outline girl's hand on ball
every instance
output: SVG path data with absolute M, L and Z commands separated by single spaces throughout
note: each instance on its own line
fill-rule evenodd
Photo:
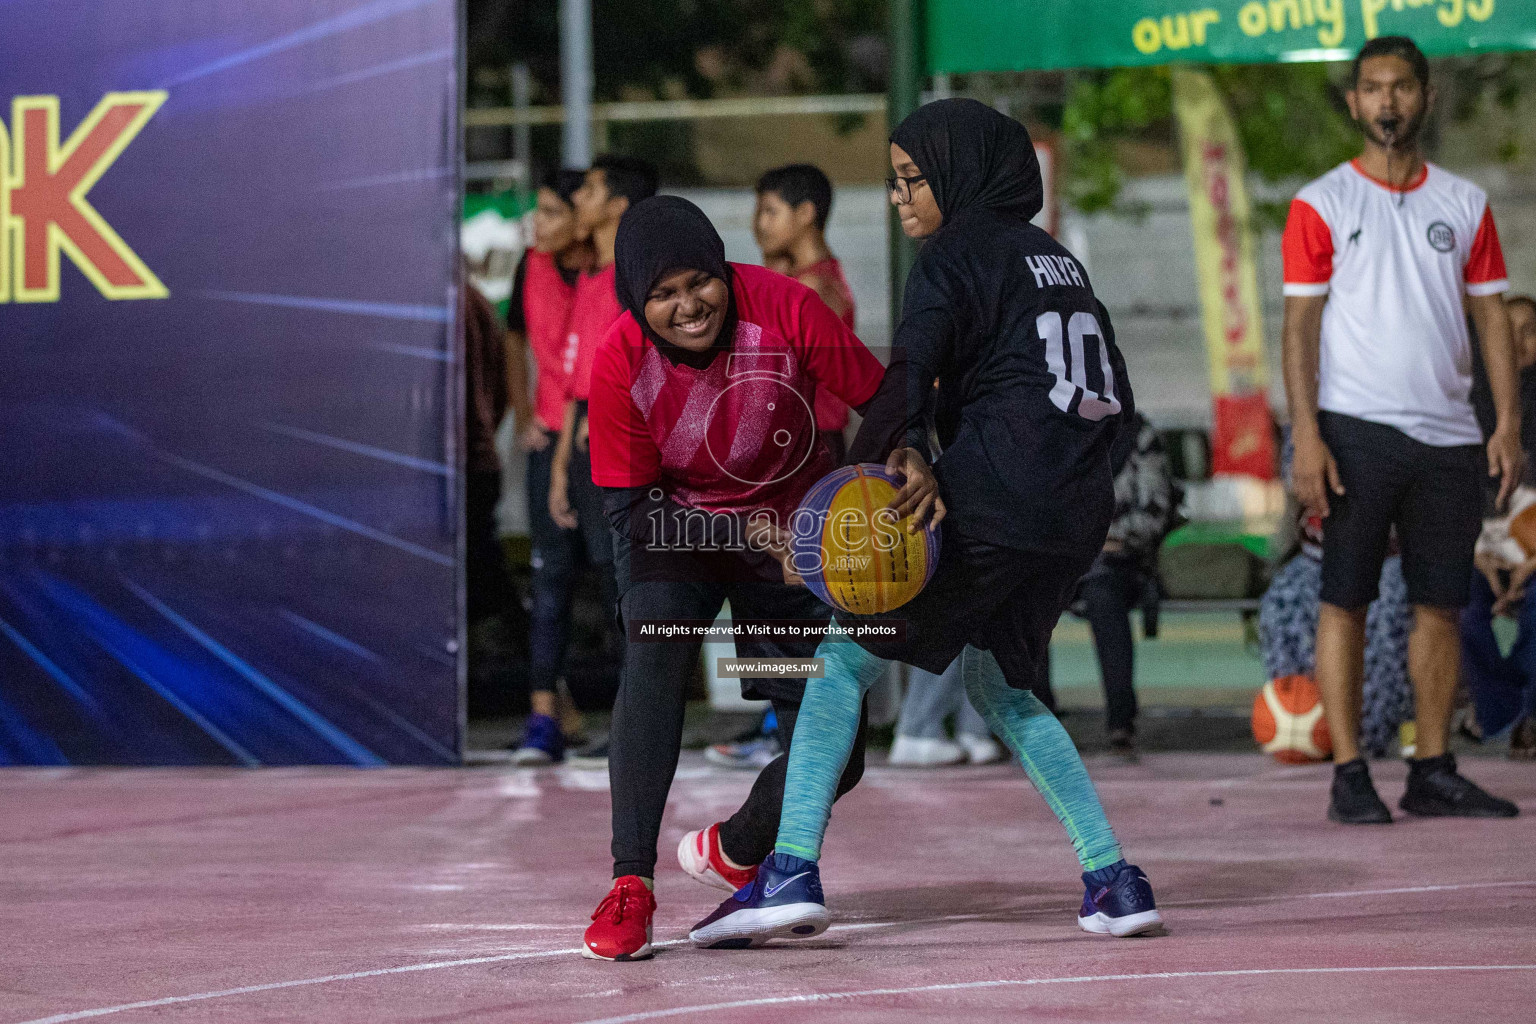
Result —
M 944 517 L 946 509 L 939 495 L 937 481 L 924 458 L 914 448 L 898 448 L 892 452 L 886 463 L 886 471 L 901 476 L 903 483 L 888 506 L 900 518 L 910 516 L 907 526 L 907 533 L 914 533 L 928 523 L 936 526 Z

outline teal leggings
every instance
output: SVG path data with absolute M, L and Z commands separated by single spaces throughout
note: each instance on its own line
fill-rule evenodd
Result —
M 1030 692 L 1009 688 L 993 655 L 967 645 L 962 656 L 964 685 L 971 703 L 1018 758 L 1032 782 L 1066 830 L 1085 872 L 1116 864 L 1123 857 L 1080 756 L 1060 723 Z M 828 641 L 821 643 L 816 656 L 825 659 L 825 678 L 809 680 L 789 753 L 782 814 L 775 850 L 805 859 L 818 859 L 837 783 L 850 756 L 863 696 L 890 664 L 849 641 Z

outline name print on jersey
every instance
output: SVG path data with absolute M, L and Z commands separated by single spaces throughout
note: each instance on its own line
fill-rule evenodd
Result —
M 169 97 L 165 91 L 107 92 L 60 146 L 60 97 L 49 95 L 14 96 L 10 136 L 0 119 L 0 302 L 55 302 L 60 300 L 60 253 L 64 253 L 106 298 L 117 300 L 168 298 L 167 288 L 89 202 L 86 196 Z
M 1067 255 L 1048 255 L 1026 256 L 1026 264 L 1033 273 L 1037 287 L 1056 286 L 1067 286 L 1086 287 L 1085 281 L 1075 260 Z

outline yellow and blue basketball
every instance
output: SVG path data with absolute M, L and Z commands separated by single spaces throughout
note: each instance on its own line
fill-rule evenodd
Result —
M 931 523 L 915 533 L 907 533 L 908 518 L 897 519 L 887 508 L 900 486 L 900 480 L 880 465 L 867 463 L 842 468 L 822 478 L 806 493 L 790 525 L 794 568 L 823 602 L 854 614 L 873 614 L 897 609 L 917 596 L 934 574 L 939 554 L 939 533 Z

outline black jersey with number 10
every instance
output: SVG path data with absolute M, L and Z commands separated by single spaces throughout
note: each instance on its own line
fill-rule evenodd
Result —
M 1079 261 L 1042 229 L 1008 213 L 975 208 L 959 211 L 924 244 L 906 284 L 901 323 L 894 338 L 893 367 L 904 364 L 905 443 L 923 452 L 932 425 L 943 450 L 935 465 L 952 528 L 967 536 L 1016 549 L 1063 553 L 1093 551 L 1101 547 L 1114 509 L 1111 445 L 1134 409 L 1132 392 L 1108 317 Z M 868 458 L 880 442 L 861 433 L 854 453 Z M 874 404 L 895 402 L 896 374 Z M 867 416 L 874 434 L 880 432 L 881 414 L 873 406 Z

